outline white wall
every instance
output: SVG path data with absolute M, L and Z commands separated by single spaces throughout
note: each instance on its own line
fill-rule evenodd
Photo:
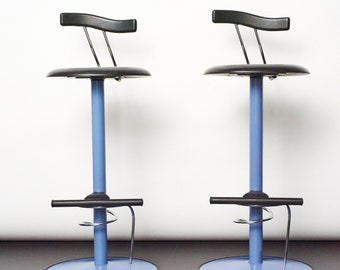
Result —
M 272 196 L 304 196 L 305 206 L 293 208 L 292 237 L 296 239 L 339 239 L 340 137 L 340 32 L 339 1 L 289 0 L 278 3 L 268 0 L 222 1 L 138 0 L 116 1 L 54 1 L 36 0 L 32 1 L 10 1 L 2 11 L 0 18 L 1 49 L 0 132 L 0 239 L 89 239 L 92 234 L 91 229 L 78 227 L 76 223 L 91 219 L 91 211 L 84 209 L 51 209 L 50 199 L 74 199 L 86 197 L 92 190 L 91 168 L 90 83 L 86 80 L 60 79 L 45 78 L 50 70 L 63 67 L 95 66 L 81 28 L 59 26 L 59 12 L 85 12 L 118 19 L 137 18 L 138 30 L 135 34 L 109 35 L 119 65 L 147 68 L 154 75 L 148 79 L 127 80 L 120 83 L 110 80 L 106 81 L 107 193 L 113 198 L 144 197 L 145 205 L 137 209 L 137 239 L 246 239 L 248 230 L 245 226 L 232 224 L 233 219 L 247 216 L 247 209 L 236 206 L 209 206 L 209 196 L 240 196 L 248 191 L 248 79 L 203 76 L 204 70 L 213 65 L 243 63 L 243 57 L 232 25 L 216 25 L 211 22 L 211 10 L 216 9 L 235 9 L 271 17 L 291 16 L 291 31 L 260 34 L 269 63 L 300 64 L 311 71 L 311 76 L 281 78 L 273 81 L 265 80 L 264 179 L 264 191 Z M 266 238 L 283 238 L 286 220 L 284 208 L 274 208 L 275 220 L 264 225 Z M 108 228 L 111 240 L 128 237 L 128 209 L 116 209 L 120 220 Z M 101 56 L 107 57 L 101 37 L 94 34 L 94 42 Z M 252 35 L 244 29 L 245 39 L 251 51 L 256 49 Z

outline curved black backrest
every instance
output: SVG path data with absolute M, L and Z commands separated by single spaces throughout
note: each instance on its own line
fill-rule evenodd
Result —
M 213 12 L 212 19 L 214 23 L 227 23 L 238 24 L 250 27 L 261 30 L 272 31 L 278 31 L 289 30 L 290 24 L 290 20 L 288 17 L 278 18 L 268 18 L 259 16 L 244 12 L 229 10 L 214 10 Z
M 119 33 L 136 32 L 137 28 L 137 22 L 135 19 L 125 20 L 115 20 L 102 17 L 94 15 L 81 13 L 60 13 L 60 24 L 63 26 L 79 26 L 95 28 L 96 29 L 110 32 Z

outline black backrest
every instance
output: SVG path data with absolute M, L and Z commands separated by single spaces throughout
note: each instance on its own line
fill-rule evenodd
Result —
M 98 67 L 101 67 L 88 32 L 87 27 L 93 28 L 102 31 L 106 44 L 114 66 L 117 66 L 116 62 L 113 55 L 112 51 L 106 32 L 123 33 L 136 32 L 137 28 L 137 22 L 135 19 L 125 20 L 115 20 L 102 17 L 90 14 L 80 13 L 60 13 L 60 24 L 63 26 L 79 26 L 83 27 L 87 40 Z
M 257 30 L 274 31 L 282 31 L 289 30 L 290 26 L 290 20 L 288 17 L 276 18 L 271 18 L 263 17 L 248 13 L 239 11 L 229 10 L 214 10 L 212 14 L 212 21 L 215 23 L 227 23 L 234 24 L 236 29 L 241 46 L 246 60 L 247 64 L 249 64 L 249 59 L 244 45 L 238 25 L 242 25 L 248 27 L 250 27 L 254 29 L 255 34 L 264 64 L 266 64 L 266 60 L 264 54 L 261 42 Z
M 290 20 L 288 17 L 278 18 L 268 18 L 255 15 L 248 13 L 238 11 L 226 10 L 213 10 L 213 23 L 229 23 L 242 25 L 250 27 L 261 30 L 272 31 L 278 31 L 289 30 L 290 24 Z
M 110 32 L 119 33 L 136 32 L 137 28 L 137 22 L 135 19 L 127 20 L 115 20 L 102 17 L 94 15 L 81 13 L 60 13 L 60 24 L 63 26 L 79 26 L 95 28 L 96 29 Z

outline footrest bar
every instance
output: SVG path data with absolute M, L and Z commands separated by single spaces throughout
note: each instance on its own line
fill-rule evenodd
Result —
M 51 205 L 53 207 L 72 207 L 93 208 L 109 208 L 113 207 L 132 206 L 142 206 L 143 204 L 143 200 L 141 199 L 121 199 L 99 200 L 91 200 L 85 199 L 87 200 L 52 200 Z
M 303 205 L 303 199 L 301 198 L 282 198 L 278 197 L 266 198 L 254 198 L 234 197 L 211 197 L 210 200 L 210 204 L 233 204 L 245 206 L 251 206 L 256 207 L 254 206 L 263 207 L 269 207 L 287 205 Z

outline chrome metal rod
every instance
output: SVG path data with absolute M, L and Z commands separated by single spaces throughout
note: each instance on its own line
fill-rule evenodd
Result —
M 115 59 L 113 55 L 113 54 L 109 41 L 107 36 L 106 31 L 102 31 L 103 33 L 104 38 L 109 52 L 111 58 L 114 65 L 115 66 L 117 66 Z
M 262 58 L 264 64 L 266 64 L 266 61 L 263 49 L 259 36 L 257 29 L 254 29 L 255 34 L 257 41 L 258 45 Z
M 135 230 L 135 214 L 133 208 L 130 206 L 128 206 L 131 212 L 132 221 L 131 238 L 130 253 L 129 262 L 131 266 L 133 260 L 134 246 Z
M 90 47 L 92 53 L 97 65 L 97 67 L 100 67 L 100 64 L 97 56 L 93 46 L 92 42 L 90 38 L 90 36 L 86 27 L 83 27 L 86 37 Z
M 81 226 L 88 226 L 93 227 L 102 225 L 107 224 L 113 223 L 113 222 L 117 221 L 118 218 L 115 215 L 115 214 L 110 211 L 111 210 L 106 209 L 106 212 L 114 217 L 113 218 L 113 219 L 103 222 L 91 222 L 85 221 L 79 224 Z
M 239 28 L 237 24 L 235 24 L 235 26 L 237 33 L 242 49 L 244 55 L 247 63 L 248 64 L 250 63 L 249 60 L 245 47 L 243 41 Z
M 267 212 L 270 216 L 267 218 L 265 218 L 257 220 L 251 220 L 241 219 L 237 219 L 233 222 L 235 223 L 242 224 L 246 224 L 250 225 L 248 224 L 262 223 L 267 221 L 271 221 L 269 220 L 273 219 L 273 212 L 271 210 L 264 207 L 262 209 Z
M 289 205 L 286 205 L 288 214 L 287 229 L 286 234 L 285 247 L 285 251 L 283 263 L 283 270 L 287 269 L 286 268 L 287 261 L 288 257 L 288 248 L 290 232 L 291 216 L 291 210 Z

